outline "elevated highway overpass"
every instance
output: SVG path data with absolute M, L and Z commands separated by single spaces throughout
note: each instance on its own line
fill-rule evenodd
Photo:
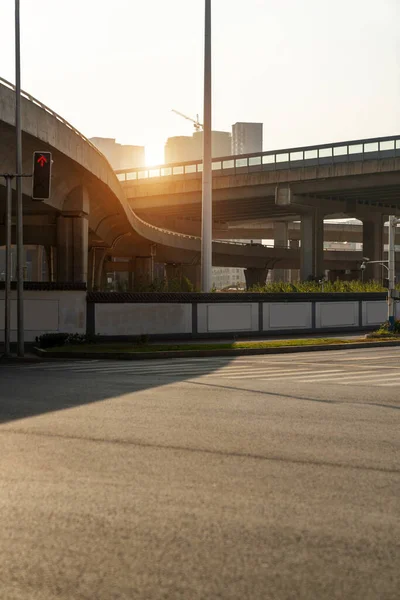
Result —
M 382 259 L 384 235 L 383 222 L 386 215 L 400 213 L 400 136 L 389 137 L 350 141 L 213 159 L 213 227 L 214 237 L 227 239 L 234 236 L 238 238 L 255 237 L 253 227 L 257 224 L 258 238 L 273 239 L 286 245 L 291 240 L 301 239 L 301 265 L 304 278 L 322 272 L 326 255 L 323 251 L 323 219 L 352 217 L 361 220 L 364 224 L 362 239 L 358 230 L 351 231 L 351 237 L 363 242 L 365 251 L 372 260 Z M 202 161 L 191 161 L 185 163 L 116 171 L 130 204 L 136 214 L 147 222 L 183 233 L 200 234 Z M 278 227 L 277 223 L 284 224 L 300 220 L 299 235 L 293 225 Z M 331 240 L 335 235 L 335 228 L 326 224 L 325 229 Z M 275 223 L 273 236 L 271 236 L 271 223 Z
M 54 161 L 51 199 L 46 202 L 32 202 L 30 179 L 23 179 L 24 239 L 26 244 L 39 244 L 45 247 L 52 279 L 63 281 L 88 281 L 89 285 L 100 285 L 105 265 L 109 265 L 111 258 L 122 259 L 113 264 L 113 270 L 133 270 L 139 279 L 149 277 L 153 260 L 162 263 L 182 263 L 196 270 L 200 257 L 200 239 L 195 234 L 165 226 L 163 219 L 189 217 L 195 220 L 200 205 L 201 163 L 160 167 L 158 174 L 139 170 L 116 174 L 104 156 L 76 129 L 44 104 L 24 92 L 22 100 L 23 170 L 30 173 L 33 150 L 50 150 Z M 298 174 L 314 168 L 316 181 L 323 185 L 322 170 L 329 168 L 323 163 L 306 167 L 292 163 L 281 169 L 282 162 L 275 158 L 274 169 L 263 169 L 268 164 L 263 156 L 232 157 L 214 164 L 215 213 L 223 222 L 246 223 L 249 215 L 253 219 L 301 219 L 303 232 L 310 222 L 314 233 L 317 229 L 318 218 L 309 215 L 309 207 L 303 201 L 306 196 L 296 193 L 291 183 L 292 171 Z M 259 270 L 261 278 L 268 268 L 303 268 L 303 273 L 318 274 L 318 268 L 354 268 L 360 258 L 356 253 L 324 252 L 320 265 L 309 261 L 307 243 L 302 243 L 300 248 L 288 248 L 286 240 L 275 248 L 213 242 L 213 263 L 217 266 L 237 266 Z M 14 106 L 15 94 L 12 84 L 0 78 L 0 172 L 13 172 L 15 151 Z M 399 138 L 378 141 L 378 156 L 371 158 L 370 169 L 378 161 L 379 167 L 372 174 L 385 173 L 392 177 L 397 175 Z M 5 187 L 0 179 L 0 245 L 4 243 Z M 390 205 L 373 205 L 374 216 L 394 211 L 393 206 L 397 199 L 392 190 Z M 351 168 L 359 175 L 359 160 L 352 162 Z M 265 212 L 253 214 L 248 208 L 252 205 Z M 343 203 L 348 200 L 330 198 L 326 201 Z M 380 144 L 394 143 L 393 151 Z M 239 207 L 245 199 L 248 212 Z M 264 206 L 270 207 L 274 212 L 268 213 Z M 304 177 L 309 184 L 314 180 Z

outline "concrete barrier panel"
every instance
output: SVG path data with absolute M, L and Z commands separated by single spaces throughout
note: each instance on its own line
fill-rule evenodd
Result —
M 387 315 L 388 311 L 387 306 L 387 302 L 383 301 L 367 301 L 362 303 L 362 317 L 364 326 L 378 326 L 387 320 Z
M 288 329 L 312 329 L 312 302 L 290 302 L 288 303 L 263 303 L 263 330 L 272 330 L 277 329 L 281 330 Z
M 78 291 L 28 291 L 24 292 L 24 334 L 26 342 L 33 342 L 37 336 L 47 332 L 86 333 L 86 292 Z M 17 341 L 17 307 L 16 292 L 13 291 L 11 297 L 11 341 Z M 4 342 L 4 291 L 0 291 L 0 340 Z
M 215 304 L 198 304 L 198 333 L 204 333 L 213 332 L 258 331 L 258 303 L 217 303 Z
M 105 336 L 132 336 L 146 334 L 152 335 L 159 334 L 187 334 L 192 332 L 192 304 L 158 303 L 101 303 L 95 305 L 95 315 L 96 333 Z
M 355 327 L 359 326 L 359 303 L 356 301 L 351 301 L 347 302 L 316 302 L 316 328 L 345 327 Z

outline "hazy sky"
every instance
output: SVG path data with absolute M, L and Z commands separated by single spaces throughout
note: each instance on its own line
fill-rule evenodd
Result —
M 400 46 L 399 42 L 400 0 L 212 0 L 213 22 L 213 129 L 229 131 L 235 121 L 262 121 L 264 125 L 264 150 L 269 149 L 394 134 L 400 132 Z M 190 123 L 171 112 L 172 107 L 194 117 L 202 112 L 204 0 L 21 0 L 22 70 L 22 87 L 59 113 L 87 136 L 115 137 L 120 143 L 146 144 L 149 159 L 162 160 L 164 140 L 171 135 L 190 135 L 193 130 Z M 14 0 L 0 0 L 2 32 L 0 38 L 0 75 L 14 82 Z

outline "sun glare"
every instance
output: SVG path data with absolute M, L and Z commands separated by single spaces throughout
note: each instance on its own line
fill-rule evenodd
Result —
M 145 158 L 146 166 L 154 166 L 159 165 L 164 163 L 164 150 L 163 145 L 151 144 L 145 146 Z

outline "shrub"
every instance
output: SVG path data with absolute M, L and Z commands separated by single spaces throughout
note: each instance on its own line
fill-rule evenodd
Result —
M 400 334 L 400 320 L 395 320 L 393 329 L 390 329 L 390 326 L 388 321 L 387 321 L 381 325 L 377 332 L 381 335 Z
M 40 348 L 45 349 L 64 345 L 69 335 L 68 333 L 63 333 L 57 332 L 55 333 L 46 333 L 36 338 L 36 343 L 38 343 Z
M 57 347 L 67 345 L 79 345 L 89 343 L 96 343 L 99 336 L 93 335 L 77 334 L 79 333 L 72 334 L 66 333 L 56 332 L 54 333 L 47 333 L 40 336 L 36 338 L 36 343 L 43 349 Z
M 379 282 L 374 281 L 362 282 L 358 280 L 348 281 L 342 281 L 338 280 L 333 282 L 324 281 L 323 284 L 316 281 L 300 281 L 291 283 L 281 282 L 274 282 L 268 283 L 262 286 L 255 286 L 248 290 L 252 292 L 271 293 L 319 293 L 323 292 L 328 293 L 371 292 L 386 292 L 387 288 L 383 287 Z

